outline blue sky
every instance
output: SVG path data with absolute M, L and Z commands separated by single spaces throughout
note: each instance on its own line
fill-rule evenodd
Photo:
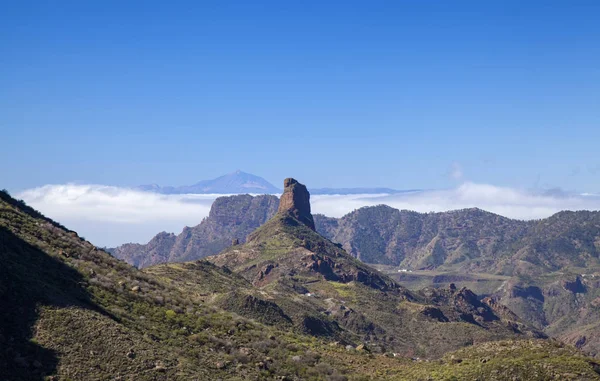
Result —
M 295 176 L 312 187 L 385 186 L 400 188 L 447 188 L 468 181 L 514 187 L 562 188 L 591 192 L 600 192 L 600 2 L 596 1 L 412 1 L 261 2 L 195 1 L 116 1 L 4 2 L 0 16 L 0 125 L 2 170 L 0 188 L 18 191 L 37 186 L 72 182 L 124 186 L 143 184 L 184 185 L 240 169 L 263 177 L 278 185 L 284 177 Z

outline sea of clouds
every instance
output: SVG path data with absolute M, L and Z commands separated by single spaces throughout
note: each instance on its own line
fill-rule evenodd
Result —
M 62 185 L 49 185 L 24 191 L 15 195 L 51 218 L 78 232 L 96 245 L 112 247 L 129 242 L 146 243 L 157 233 L 163 231 L 179 233 L 184 226 L 195 226 L 207 215 L 214 199 L 224 195 L 208 194 L 164 195 L 118 187 L 99 185 L 66 184 Z M 426 212 L 438 212 L 472 207 L 476 207 L 508 217 L 520 219 L 535 219 L 547 217 L 561 210 L 600 210 L 600 195 L 567 193 L 559 190 L 545 191 L 532 191 L 467 182 L 455 188 L 442 190 L 428 190 L 397 194 L 317 195 L 311 197 L 312 212 L 338 218 L 360 207 L 385 204 L 395 208 Z

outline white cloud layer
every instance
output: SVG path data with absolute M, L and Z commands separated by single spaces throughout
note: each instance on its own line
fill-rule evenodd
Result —
M 68 185 L 49 185 L 25 191 L 17 196 L 46 215 L 77 231 L 95 244 L 101 246 L 114 246 L 128 242 L 148 242 L 157 232 L 164 231 L 179 233 L 183 227 L 197 225 L 209 212 L 211 204 L 218 195 L 162 195 L 122 188 L 98 185 Z M 415 210 L 419 212 L 444 211 L 472 207 L 476 207 L 508 217 L 520 219 L 533 219 L 547 217 L 561 210 L 600 210 L 600 196 L 589 194 L 569 194 L 556 190 L 545 192 L 535 192 L 475 183 L 465 183 L 455 189 L 424 191 L 389 195 L 385 194 L 341 195 L 316 195 L 311 198 L 312 212 L 334 217 L 340 217 L 347 213 L 364 206 L 383 204 L 399 209 Z
M 535 219 L 547 217 L 562 210 L 600 210 L 600 196 L 588 194 L 569 194 L 555 190 L 551 192 L 535 192 L 468 182 L 454 189 L 423 191 L 390 195 L 356 195 L 314 196 L 312 202 L 313 212 L 335 217 L 339 217 L 350 211 L 363 206 L 385 204 L 398 209 L 414 210 L 420 212 L 437 212 L 475 207 L 515 219 Z
M 98 246 L 114 246 L 128 242 L 148 242 L 157 232 L 164 231 L 179 233 L 184 226 L 195 226 L 208 215 L 212 202 L 220 195 L 163 195 L 110 186 L 65 184 L 67 185 L 49 185 L 24 191 L 17 196 L 49 217 L 76 231 Z

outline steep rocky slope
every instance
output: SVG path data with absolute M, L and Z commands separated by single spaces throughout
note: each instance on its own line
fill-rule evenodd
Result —
M 271 379 L 277 376 L 292 379 L 325 379 L 329 377 L 346 378 L 343 374 L 356 374 L 352 365 L 361 355 L 330 347 L 313 338 L 286 330 L 281 326 L 266 325 L 207 303 L 204 296 L 191 293 L 144 273 L 108 255 L 81 238 L 4 193 L 0 193 L 0 354 L 0 380 L 77 380 L 130 379 L 141 380 Z M 212 277 L 205 286 L 235 288 L 241 282 L 220 269 L 211 269 L 225 278 L 221 284 Z M 301 361 L 293 360 L 292 356 L 300 356 Z M 203 279 L 196 279 L 195 284 L 201 284 Z
M 590 272 L 582 268 L 580 272 L 564 271 L 533 277 L 514 277 L 503 285 L 494 295 L 501 303 L 529 321 L 536 327 L 543 330 L 548 334 L 559 338 L 593 355 L 600 355 L 600 271 Z
M 171 262 L 179 262 L 199 259 L 219 252 L 230 245 L 234 239 L 243 243 L 248 235 L 274 215 L 279 205 L 278 197 L 267 195 L 258 196 L 242 195 L 217 198 L 212 206 L 208 217 L 195 227 L 185 227 L 179 235 L 170 234 L 165 232 L 157 234 L 148 244 L 139 244 L 129 243 L 109 250 L 114 256 L 140 268 L 160 263 Z
M 583 211 L 558 213 L 548 218 L 537 221 L 516 221 L 476 209 L 426 214 L 397 210 L 384 206 L 361 208 L 339 219 L 315 215 L 317 229 L 345 248 L 348 252 L 366 262 L 393 265 L 402 268 L 432 270 L 428 282 L 443 278 L 451 279 L 490 294 L 503 305 L 507 306 L 523 319 L 549 335 L 557 337 L 594 355 L 600 355 L 600 304 L 597 300 L 600 295 L 600 212 Z M 428 272 L 409 273 L 396 275 L 397 279 L 424 278 Z M 473 278 L 473 272 L 480 273 L 478 282 L 461 282 L 461 278 Z M 505 281 L 485 277 L 484 273 L 492 274 Z M 488 288 L 487 283 L 495 285 Z

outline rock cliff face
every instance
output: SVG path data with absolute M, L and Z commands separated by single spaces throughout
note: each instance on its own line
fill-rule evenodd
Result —
M 296 180 L 292 178 L 286 178 L 284 181 L 284 191 L 280 199 L 278 213 L 290 213 L 299 221 L 310 227 L 314 232 L 315 226 L 310 206 L 310 195 L 305 185 L 301 184 Z
M 147 244 L 125 244 L 110 250 L 111 254 L 137 267 L 141 268 L 167 262 L 179 262 L 199 259 L 219 252 L 233 243 L 242 243 L 246 241 L 246 236 L 273 216 L 276 212 L 278 204 L 278 197 L 269 195 L 256 196 L 244 195 L 221 197 L 216 199 L 212 206 L 208 217 L 195 227 L 185 227 L 179 235 L 160 233 Z
M 268 195 L 255 196 L 241 195 L 217 198 L 213 204 L 208 217 L 195 227 L 185 227 L 179 235 L 163 232 L 158 234 L 146 244 L 125 244 L 113 249 L 108 249 L 111 254 L 139 268 L 147 267 L 161 263 L 190 261 L 200 259 L 217 253 L 229 246 L 246 242 L 246 237 L 278 212 L 282 214 L 288 214 L 315 231 L 315 226 L 310 207 L 310 196 L 306 187 L 295 179 L 289 178 L 284 181 L 284 191 L 281 197 L 281 202 L 276 196 Z

